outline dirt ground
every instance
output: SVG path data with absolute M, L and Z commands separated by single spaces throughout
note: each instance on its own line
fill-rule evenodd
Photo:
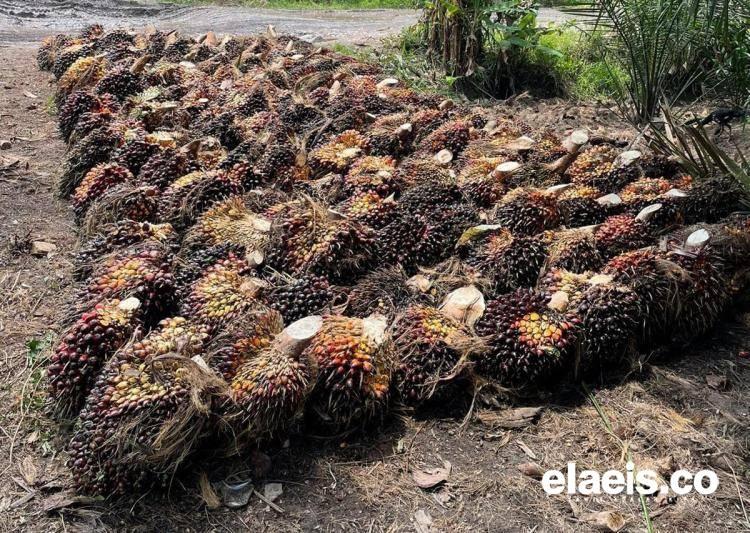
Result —
M 656 531 L 748 531 L 750 433 L 747 396 L 750 392 L 750 361 L 743 352 L 750 349 L 750 313 L 734 313 L 710 336 L 686 350 L 671 354 L 644 354 L 641 366 L 628 376 L 612 376 L 610 385 L 587 392 L 584 387 L 573 387 L 490 409 L 478 403 L 470 420 L 464 421 L 471 399 L 457 398 L 453 406 L 424 413 L 398 413 L 379 431 L 333 439 L 301 434 L 251 457 L 232 462 L 213 461 L 205 474 L 211 481 L 250 479 L 257 491 L 244 509 L 209 509 L 197 489 L 202 472 L 197 470 L 175 479 L 170 491 L 141 494 L 126 502 L 75 500 L 67 490 L 69 481 L 57 429 L 45 416 L 42 369 L 49 345 L 75 292 L 70 280 L 75 231 L 70 209 L 54 195 L 56 177 L 65 148 L 56 135 L 55 120 L 46 107 L 52 92 L 48 76 L 36 70 L 32 46 L 0 47 L 0 141 L 9 140 L 12 148 L 0 151 L 0 363 L 5 380 L 0 390 L 0 531 L 393 531 L 601 531 L 596 521 L 624 519 L 623 531 L 644 531 L 646 524 L 638 499 L 619 497 L 546 496 L 538 481 L 519 471 L 519 464 L 536 463 L 544 470 L 576 461 L 579 469 L 624 470 L 629 455 L 639 468 L 653 468 L 665 476 L 677 469 L 714 469 L 721 477 L 718 492 L 708 497 L 693 494 L 675 499 L 649 498 L 644 503 Z M 623 127 L 607 109 L 589 105 L 573 109 L 561 101 L 529 105 L 520 101 L 507 112 L 558 124 L 558 128 L 604 124 L 615 134 Z M 450 463 L 448 479 L 432 491 L 416 486 L 414 473 L 445 466 Z M 30 255 L 27 244 L 35 239 L 53 243 L 58 249 L 47 258 Z M 280 483 L 284 493 L 270 506 L 260 498 L 267 483 Z

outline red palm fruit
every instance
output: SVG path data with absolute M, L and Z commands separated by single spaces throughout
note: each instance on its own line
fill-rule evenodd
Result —
M 128 183 L 123 183 L 108 190 L 96 200 L 91 203 L 86 213 L 82 226 L 86 234 L 90 235 L 101 232 L 105 226 L 127 219 L 137 222 L 155 222 L 158 203 L 159 193 L 158 188 L 151 186 L 138 186 Z
M 649 245 L 653 239 L 652 230 L 646 223 L 634 216 L 628 215 L 616 215 L 607 218 L 596 230 L 594 234 L 597 246 L 604 257 L 609 258 L 623 252 L 643 247 Z
M 234 173 L 223 171 L 196 171 L 181 177 L 168 186 L 161 195 L 159 200 L 158 215 L 161 220 L 170 222 L 178 226 L 183 226 L 188 224 L 214 203 L 243 192 L 242 179 Z
M 365 192 L 352 196 L 337 206 L 335 210 L 349 218 L 377 230 L 385 226 L 393 220 L 396 215 L 397 202 L 391 198 L 382 198 L 377 192 Z
M 546 264 L 547 268 L 562 268 L 575 273 L 598 270 L 604 264 L 604 259 L 598 248 L 593 233 L 584 229 L 571 229 L 546 232 L 540 237 L 547 245 L 548 259 Z
M 436 153 L 442 150 L 449 150 L 454 156 L 458 156 L 466 146 L 471 138 L 471 127 L 470 123 L 460 120 L 456 120 L 447 122 L 437 128 L 420 141 L 417 148 L 431 153 Z
M 494 222 L 507 228 L 515 234 L 524 235 L 534 235 L 546 230 L 556 228 L 560 223 L 560 214 L 558 209 L 556 197 L 541 190 L 517 188 L 508 193 L 497 206 L 493 218 Z
M 131 172 L 126 168 L 118 164 L 100 164 L 89 171 L 77 187 L 72 197 L 72 202 L 76 216 L 80 219 L 83 217 L 91 202 L 95 200 L 112 187 L 118 184 L 132 182 L 134 178 Z
M 359 193 L 374 192 L 383 198 L 399 193 L 403 185 L 395 178 L 396 162 L 392 157 L 365 156 L 358 159 L 354 162 L 344 178 L 342 194 L 349 196 Z
M 108 300 L 95 305 L 91 311 L 86 312 L 63 334 L 47 368 L 50 395 L 54 402 L 56 412 L 66 415 L 75 414 L 81 407 L 99 371 L 109 357 L 125 344 L 139 323 L 139 312 L 140 302 L 135 297 L 124 300 Z
M 368 153 L 369 147 L 367 143 L 367 139 L 355 130 L 348 130 L 336 136 L 325 144 L 311 151 L 308 157 L 308 162 L 315 171 L 324 172 L 328 171 L 342 173 L 346 171 L 356 159 Z

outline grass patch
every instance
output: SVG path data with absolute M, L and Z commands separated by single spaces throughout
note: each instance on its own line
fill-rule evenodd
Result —
M 171 0 L 162 2 L 164 3 L 193 6 L 198 5 L 214 5 L 239 6 L 259 8 L 288 9 L 329 9 L 334 10 L 357 9 L 416 9 L 416 4 L 414 0 Z

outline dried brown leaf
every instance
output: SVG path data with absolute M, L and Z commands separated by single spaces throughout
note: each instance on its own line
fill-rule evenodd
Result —
M 445 460 L 443 468 L 436 468 L 425 470 L 415 470 L 412 474 L 413 479 L 417 486 L 423 489 L 431 489 L 446 481 L 450 474 L 452 466 L 450 462 L 446 461 Z

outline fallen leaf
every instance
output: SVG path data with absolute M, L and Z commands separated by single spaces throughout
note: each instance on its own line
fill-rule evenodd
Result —
M 432 519 L 428 512 L 422 509 L 420 509 L 415 512 L 414 516 L 415 522 L 415 528 L 418 533 L 429 533 L 433 531 L 432 524 Z
M 283 488 L 281 483 L 268 483 L 264 485 L 264 497 L 271 502 L 273 502 L 280 497 L 283 493 Z
M 36 483 L 38 476 L 38 469 L 32 458 L 30 456 L 26 456 L 21 462 L 19 466 L 19 471 L 28 485 L 32 486 Z
M 516 442 L 524 453 L 530 458 L 536 461 L 537 457 L 533 451 L 522 441 L 521 440 L 517 440 Z
M 208 509 L 216 509 L 221 506 L 222 502 L 209 480 L 207 473 L 205 471 L 201 473 L 199 480 L 200 494 Z
M 523 474 L 529 477 L 536 479 L 540 479 L 544 476 L 544 471 L 540 465 L 534 462 L 530 462 L 526 463 L 522 463 L 517 465 L 518 470 Z
M 614 532 L 620 531 L 625 526 L 626 522 L 623 515 L 614 511 L 602 511 L 594 513 L 588 513 L 581 516 L 581 520 L 596 527 L 602 528 Z
M 528 426 L 538 418 L 544 408 L 540 407 L 524 407 L 522 408 L 510 409 L 499 411 L 493 411 L 489 410 L 477 412 L 475 416 L 478 421 L 483 424 L 495 428 L 518 428 Z
M 445 460 L 443 468 L 437 468 L 426 470 L 417 470 L 412 473 L 412 476 L 417 486 L 423 489 L 429 489 L 433 488 L 447 480 L 450 474 L 452 466 L 450 462 L 446 461 Z
M 23 94 L 28 98 L 36 99 L 38 96 L 28 91 L 24 91 Z
M 717 390 L 725 390 L 729 388 L 729 382 L 725 376 L 721 376 L 712 374 L 708 374 L 705 378 L 707 383 L 710 388 Z
M 102 498 L 95 498 L 84 496 L 80 496 L 66 492 L 54 494 L 44 499 L 41 504 L 42 510 L 47 513 L 54 511 L 60 510 L 77 505 L 84 505 L 98 501 Z

